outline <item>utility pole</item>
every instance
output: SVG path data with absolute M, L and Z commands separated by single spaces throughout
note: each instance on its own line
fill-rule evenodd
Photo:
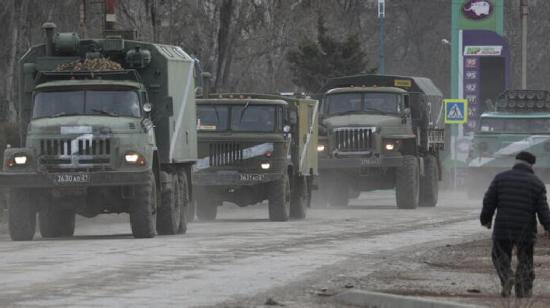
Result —
M 521 16 L 522 24 L 522 43 L 521 66 L 521 85 L 522 89 L 527 89 L 527 32 L 528 10 L 528 0 L 521 0 L 520 5 Z
M 379 30 L 379 54 L 378 73 L 379 75 L 383 75 L 385 71 L 384 64 L 384 29 L 385 7 L 385 0 L 378 0 L 378 8 Z

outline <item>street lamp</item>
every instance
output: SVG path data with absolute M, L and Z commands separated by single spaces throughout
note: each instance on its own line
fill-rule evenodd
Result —
M 384 29 L 385 7 L 385 0 L 378 0 L 378 8 L 379 30 L 379 54 L 378 73 L 379 75 L 383 75 L 385 70 L 384 67 Z

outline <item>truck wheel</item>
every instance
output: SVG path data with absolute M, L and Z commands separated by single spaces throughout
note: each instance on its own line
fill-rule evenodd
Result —
M 268 187 L 268 199 L 269 219 L 272 221 L 287 221 L 289 217 L 291 198 L 289 179 L 287 174 L 285 174 L 282 179 L 275 181 L 271 182 Z
M 401 209 L 413 209 L 417 208 L 419 201 L 419 165 L 417 157 L 410 155 L 405 155 L 403 158 L 401 167 L 398 167 L 396 174 L 396 195 L 397 207 Z
M 438 189 L 439 179 L 438 164 L 437 159 L 434 155 L 429 155 L 424 158 L 425 174 L 421 179 L 420 184 L 420 201 L 419 205 L 423 207 L 435 207 L 437 203 L 438 199 Z
M 8 219 L 10 238 L 14 241 L 29 241 L 33 239 L 36 228 L 36 213 L 31 196 L 28 191 L 19 189 L 14 189 L 10 191 L 8 199 Z
M 180 225 L 178 231 L 179 234 L 185 234 L 187 230 L 187 223 L 194 218 L 194 211 L 191 215 L 189 208 L 195 209 L 191 201 L 190 203 L 190 198 L 187 174 L 185 171 L 179 171 L 178 176 L 181 188 L 181 195 L 182 209 L 180 213 L 181 216 L 180 221 Z
M 69 237 L 74 235 L 75 225 L 75 214 L 73 211 L 61 209 L 58 209 L 51 205 L 46 205 L 40 210 L 38 214 L 39 218 L 39 227 L 41 235 L 44 238 Z
M 201 221 L 211 221 L 216 219 L 218 205 L 217 201 L 213 200 L 215 196 L 208 197 L 204 192 L 197 195 L 195 209 L 197 218 Z
M 306 218 L 306 212 L 308 204 L 308 186 L 305 177 L 301 176 L 296 176 L 294 183 L 294 187 L 291 187 L 291 191 L 290 216 L 291 218 L 302 219 Z
M 332 184 L 328 188 L 328 200 L 331 207 L 344 207 L 348 206 L 349 200 L 349 195 L 347 183 L 344 179 L 338 179 L 331 183 Z
M 158 200 L 157 195 L 157 190 L 156 179 L 152 171 L 149 174 L 148 184 L 137 187 L 135 197 L 129 209 L 130 215 L 130 222 L 133 236 L 136 238 L 151 238 L 155 236 L 156 213 Z
M 161 193 L 161 203 L 157 210 L 156 223 L 156 230 L 159 235 L 172 235 L 178 233 L 181 223 L 186 223 L 182 219 L 182 215 L 185 211 L 184 207 L 182 185 L 180 177 L 176 174 L 168 174 L 163 171 L 165 177 L 171 177 L 172 179 L 166 187 L 163 187 L 163 191 Z

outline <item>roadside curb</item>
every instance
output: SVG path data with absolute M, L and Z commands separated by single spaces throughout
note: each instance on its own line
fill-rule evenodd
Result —
M 408 296 L 397 295 L 384 293 L 359 290 L 352 290 L 337 294 L 334 298 L 338 303 L 362 307 L 391 308 L 399 307 L 400 308 L 473 308 L 478 306 L 432 300 L 423 298 Z

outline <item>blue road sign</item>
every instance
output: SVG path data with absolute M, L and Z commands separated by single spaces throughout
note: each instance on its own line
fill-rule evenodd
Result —
M 464 99 L 444 99 L 445 109 L 445 124 L 463 124 L 467 123 L 468 119 L 468 101 Z

